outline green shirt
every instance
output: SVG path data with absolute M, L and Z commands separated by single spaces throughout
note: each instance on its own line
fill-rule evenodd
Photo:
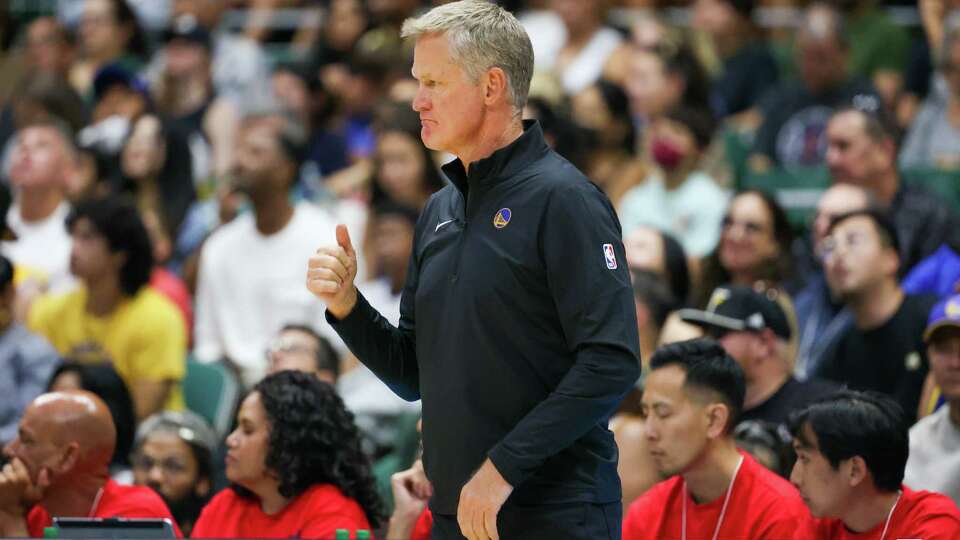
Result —
M 870 78 L 879 71 L 886 70 L 902 72 L 905 67 L 907 55 L 910 43 L 908 34 L 905 29 L 893 23 L 887 14 L 879 10 L 874 9 L 856 18 L 848 19 L 847 33 L 850 46 L 849 67 L 852 74 Z

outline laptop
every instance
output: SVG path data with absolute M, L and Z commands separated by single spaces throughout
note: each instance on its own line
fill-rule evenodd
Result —
M 89 539 L 93 538 L 108 539 L 176 539 L 176 534 L 172 523 L 169 519 L 149 518 L 68 518 L 61 517 L 53 519 L 53 525 L 59 529 L 58 538 L 75 539 Z

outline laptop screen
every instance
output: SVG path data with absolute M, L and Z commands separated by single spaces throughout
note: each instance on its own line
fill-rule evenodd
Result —
M 177 538 L 170 519 L 128 518 L 54 518 L 54 526 L 59 529 L 58 538 L 69 538 L 86 539 L 90 538 L 115 539 L 123 538 L 132 539 L 172 539 Z

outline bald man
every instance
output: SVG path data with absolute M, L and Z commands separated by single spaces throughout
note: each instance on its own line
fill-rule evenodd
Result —
M 43 535 L 43 528 L 52 525 L 52 517 L 99 517 L 166 518 L 175 523 L 169 510 L 159 496 L 149 488 L 118 485 L 110 479 L 108 468 L 116 440 L 116 430 L 109 411 L 103 401 L 85 390 L 42 394 L 27 407 L 19 425 L 18 436 L 3 449 L 9 462 L 0 472 L 0 537 L 38 537 Z

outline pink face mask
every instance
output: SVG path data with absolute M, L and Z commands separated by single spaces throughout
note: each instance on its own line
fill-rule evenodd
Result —
M 664 169 L 669 170 L 675 169 L 683 161 L 686 156 L 672 143 L 664 139 L 657 139 L 653 141 L 652 152 L 653 159 Z

